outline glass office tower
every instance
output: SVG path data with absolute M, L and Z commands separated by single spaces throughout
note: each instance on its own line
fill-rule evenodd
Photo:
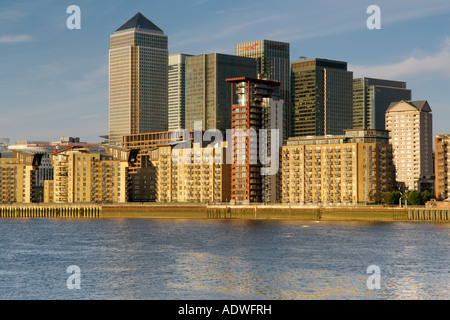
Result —
M 293 130 L 290 136 L 305 136 L 342 135 L 345 129 L 353 129 L 353 82 L 353 73 L 347 70 L 347 63 L 345 62 L 313 58 L 315 59 L 305 59 L 297 61 L 291 63 L 292 77 L 292 106 Z
M 290 43 L 268 40 L 257 40 L 259 41 L 254 41 L 237 44 L 235 46 L 235 55 L 253 58 L 257 59 L 257 78 L 262 79 L 276 81 L 280 83 L 279 91 L 280 97 L 284 102 L 283 119 L 283 139 L 287 139 L 290 135 L 292 123 L 291 122 L 291 92 L 290 50 Z
M 147 132 L 163 131 L 167 130 L 168 98 L 168 39 L 164 32 L 142 15 L 138 13 L 118 29 L 110 37 L 109 64 L 109 143 L 114 144 L 121 144 L 123 135 Z
M 398 102 L 402 100 L 411 100 L 411 90 L 406 88 L 406 82 L 380 79 L 370 78 L 365 77 L 363 78 L 358 78 L 353 80 L 353 129 L 372 129 L 385 130 L 385 114 L 387 109 L 392 102 Z
M 185 129 L 190 130 L 194 130 L 194 122 L 199 121 L 203 122 L 201 130 L 205 131 L 209 129 L 217 129 L 223 132 L 231 128 L 231 121 L 230 123 L 232 96 L 229 85 L 226 81 L 227 78 L 242 77 L 256 77 L 256 63 L 255 59 L 247 58 L 238 56 L 214 53 L 186 57 L 186 76 L 185 83 L 186 87 L 185 106 Z
M 169 56 L 168 86 L 168 130 L 171 131 L 185 128 L 185 62 L 188 55 L 182 54 L 174 54 Z

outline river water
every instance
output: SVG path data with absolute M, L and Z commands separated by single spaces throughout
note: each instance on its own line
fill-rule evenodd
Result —
M 0 219 L 0 299 L 62 299 L 66 300 L 91 299 L 199 299 L 269 299 L 273 300 L 310 299 L 428 299 L 450 299 L 449 241 L 450 237 L 450 223 L 414 223 L 328 222 L 277 220 L 198 220 L 158 219 L 36 219 Z M 379 266 L 379 273 L 368 272 L 369 266 Z M 68 270 L 68 266 L 77 266 L 77 271 Z

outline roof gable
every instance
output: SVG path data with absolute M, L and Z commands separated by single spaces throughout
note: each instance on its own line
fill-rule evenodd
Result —
M 386 112 L 390 112 L 395 111 L 395 112 L 408 111 L 416 111 L 431 112 L 431 109 L 427 101 L 411 101 L 401 100 L 403 101 L 396 102 L 392 102 L 389 106 Z

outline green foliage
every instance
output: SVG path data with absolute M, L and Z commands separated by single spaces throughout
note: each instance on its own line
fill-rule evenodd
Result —
M 425 203 L 431 200 L 431 199 L 435 199 L 435 194 L 430 192 L 431 191 L 426 190 L 422 192 L 421 195 L 423 202 Z
M 401 196 L 400 192 L 396 190 L 395 190 L 391 192 L 386 192 L 384 196 L 384 200 L 385 204 L 390 205 L 395 205 L 399 203 L 399 200 Z
M 435 195 L 427 190 L 420 193 L 416 190 L 412 190 L 408 191 L 402 195 L 399 191 L 395 190 L 390 192 L 385 193 L 384 198 L 384 203 L 388 205 L 398 205 L 400 197 L 402 200 L 402 204 L 415 205 L 423 205 L 431 199 L 435 198 Z
M 402 197 L 402 201 L 410 205 L 423 205 L 424 203 L 420 193 L 418 191 L 414 190 L 409 190 L 411 191 L 407 191 Z

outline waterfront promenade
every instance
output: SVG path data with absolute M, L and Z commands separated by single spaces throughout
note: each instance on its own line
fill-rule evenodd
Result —
M 353 220 L 372 221 L 417 221 L 450 222 L 450 208 L 401 207 L 367 206 L 331 206 L 269 205 L 233 205 L 223 204 L 217 205 L 195 204 L 169 204 L 147 203 L 129 203 L 127 204 L 100 204 L 69 205 L 65 204 L 59 205 L 26 205 L 20 204 L 0 206 L 0 218 L 155 218 L 178 219 L 289 219 L 323 221 Z

